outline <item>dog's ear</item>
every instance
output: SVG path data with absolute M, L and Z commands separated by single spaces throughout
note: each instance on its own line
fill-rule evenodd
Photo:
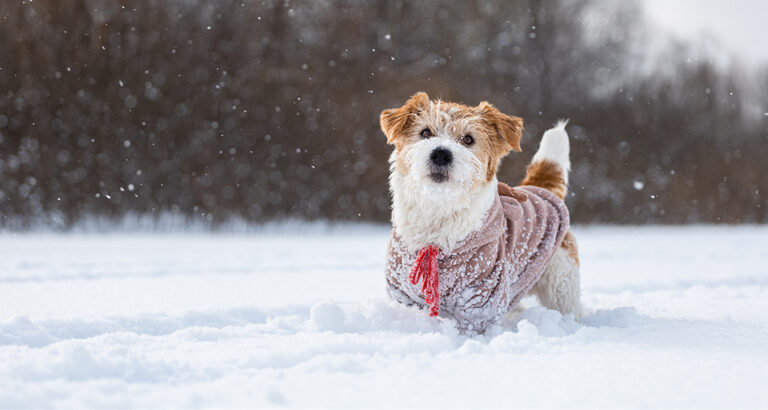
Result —
M 493 134 L 495 134 L 505 151 L 513 150 L 519 152 L 521 151 L 520 142 L 522 138 L 523 124 L 522 118 L 504 114 L 487 102 L 483 101 L 478 107 L 482 117 Z
M 425 109 L 429 106 L 429 98 L 427 94 L 423 92 L 419 92 L 411 97 L 403 106 L 399 108 L 387 109 L 383 111 L 380 116 L 380 126 L 387 138 L 387 143 L 394 144 L 398 138 L 405 131 L 409 128 L 413 114 Z

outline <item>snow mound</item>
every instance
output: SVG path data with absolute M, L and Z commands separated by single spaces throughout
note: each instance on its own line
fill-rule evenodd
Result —
M 350 231 L 348 235 L 265 234 L 257 235 L 28 235 L 0 236 L 0 408 L 35 407 L 365 407 L 763 407 L 768 398 L 763 382 L 768 363 L 768 256 L 763 247 L 768 228 L 763 227 L 688 228 L 591 228 L 577 230 L 581 250 L 584 315 L 579 319 L 543 308 L 531 299 L 486 334 L 470 337 L 458 333 L 451 318 L 430 318 L 426 311 L 385 299 L 383 269 L 387 230 Z

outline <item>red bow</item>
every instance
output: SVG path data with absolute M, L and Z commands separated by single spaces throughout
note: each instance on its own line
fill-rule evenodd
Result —
M 423 280 L 421 292 L 424 294 L 426 303 L 430 306 L 430 316 L 437 316 L 439 312 L 439 293 L 438 288 L 439 282 L 437 256 L 439 252 L 439 248 L 429 245 L 419 251 L 415 262 L 408 277 L 410 282 L 415 285 L 421 280 Z

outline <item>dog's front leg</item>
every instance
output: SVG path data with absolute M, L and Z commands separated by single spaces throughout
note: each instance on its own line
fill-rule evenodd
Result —
M 401 290 L 397 285 L 393 283 L 388 279 L 387 282 L 387 292 L 391 299 L 395 301 L 403 304 L 407 306 L 414 305 L 415 301 Z
M 480 306 L 466 306 L 454 309 L 454 315 L 458 329 L 461 334 L 483 334 L 490 328 L 499 323 L 503 316 L 502 311 L 490 303 L 486 303 Z

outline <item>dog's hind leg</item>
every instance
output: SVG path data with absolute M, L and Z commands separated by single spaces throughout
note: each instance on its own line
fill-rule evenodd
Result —
M 555 253 L 545 269 L 541 277 L 534 287 L 533 292 L 537 297 L 542 305 L 550 309 L 556 310 L 563 314 L 573 313 L 578 320 L 581 312 L 580 295 L 580 272 L 575 239 L 569 231 L 565 237 L 561 246 Z

